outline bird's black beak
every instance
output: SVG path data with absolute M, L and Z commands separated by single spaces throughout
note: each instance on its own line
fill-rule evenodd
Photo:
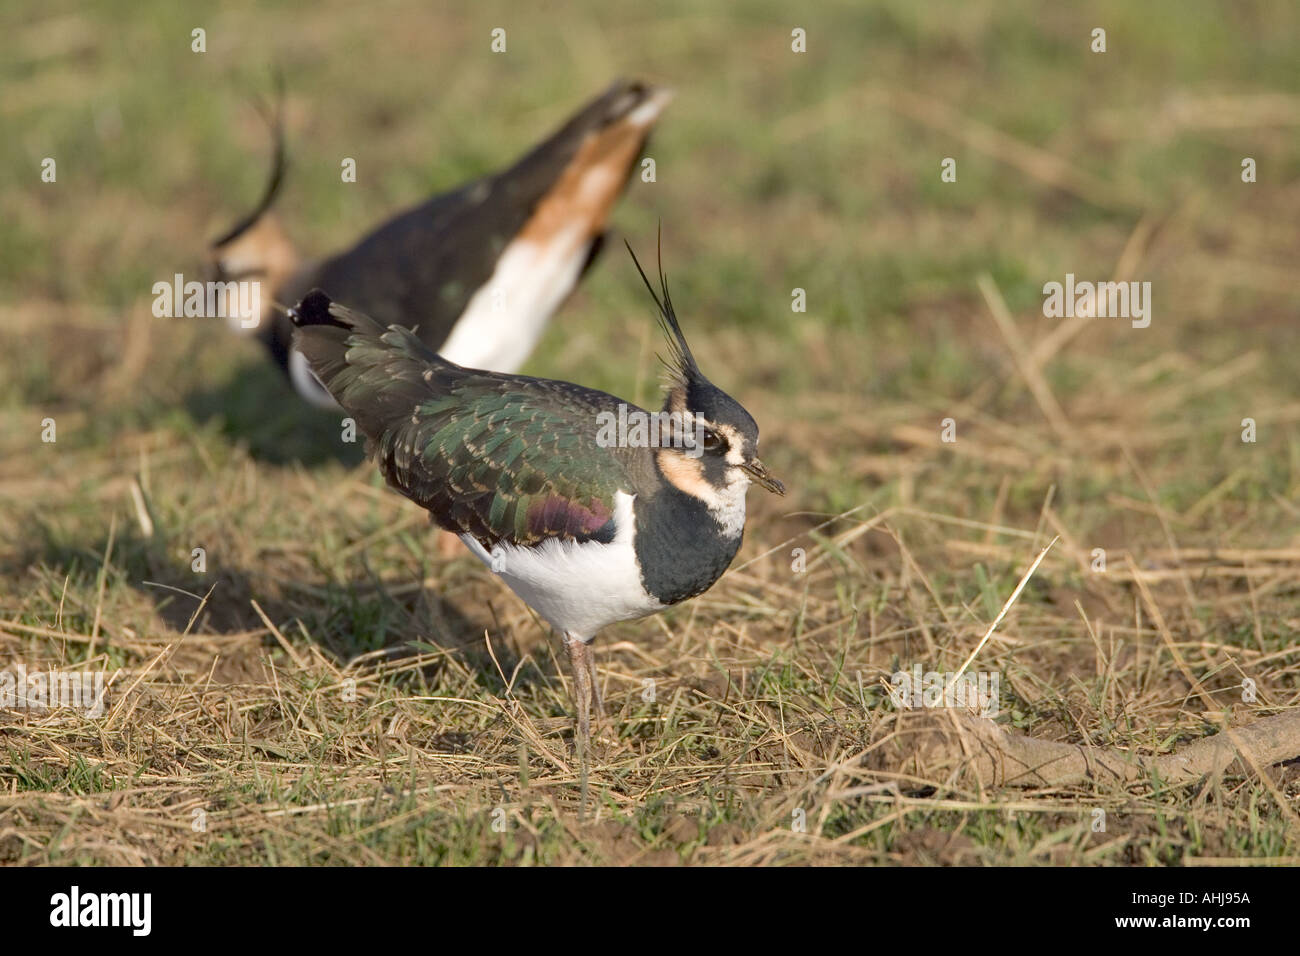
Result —
M 740 466 L 756 483 L 771 492 L 784 496 L 785 490 L 783 483 L 770 474 L 764 464 L 756 456 Z

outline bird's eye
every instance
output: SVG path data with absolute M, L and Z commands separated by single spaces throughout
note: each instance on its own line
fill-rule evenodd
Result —
M 723 444 L 721 439 L 715 431 L 705 429 L 702 444 L 704 451 L 709 452 L 715 452 L 721 449 Z

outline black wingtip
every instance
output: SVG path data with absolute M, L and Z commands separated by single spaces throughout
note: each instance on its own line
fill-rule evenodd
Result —
M 288 310 L 288 314 L 295 326 L 300 327 L 316 325 L 340 325 L 331 314 L 330 310 L 332 303 L 329 297 L 321 290 L 317 288 L 307 293 L 299 303 Z

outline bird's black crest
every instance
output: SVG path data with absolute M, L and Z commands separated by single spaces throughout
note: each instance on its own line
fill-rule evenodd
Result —
M 662 263 L 662 229 L 660 229 L 657 245 L 658 268 L 660 284 L 660 293 L 656 293 L 630 244 L 625 239 L 625 244 L 642 279 L 660 312 L 659 322 L 668 340 L 672 362 L 664 361 L 675 378 L 685 385 L 695 381 L 707 381 L 697 365 L 676 317 Z
M 671 360 L 663 361 L 673 379 L 664 409 L 679 410 L 688 409 L 710 422 L 731 425 L 750 441 L 757 443 L 758 429 L 752 417 L 739 403 L 716 386 L 700 371 L 677 320 L 662 266 L 661 237 L 660 231 L 659 256 L 660 289 L 657 294 L 628 243 L 628 249 L 645 284 L 660 311 L 660 324 L 668 338 Z
M 277 68 L 274 74 L 276 91 L 273 115 L 262 114 L 271 127 L 274 145 L 271 175 L 263 194 L 254 210 L 240 220 L 230 229 L 211 244 L 214 249 L 233 241 L 257 222 L 271 207 L 274 203 L 282 184 L 287 164 L 285 147 L 284 124 L 284 110 L 285 90 L 283 73 Z

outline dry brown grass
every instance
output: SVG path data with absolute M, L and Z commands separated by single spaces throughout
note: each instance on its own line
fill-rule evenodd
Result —
M 884 862 L 889 860 L 1151 862 L 1169 855 L 1171 825 L 1186 857 L 1278 855 L 1291 843 L 1289 816 L 1274 800 L 1297 790 L 1293 768 L 1170 790 L 1154 780 L 1015 793 L 961 784 L 890 757 L 898 718 L 881 685 L 915 660 L 952 672 L 971 653 L 1027 563 L 1053 536 L 1059 539 L 972 667 L 1001 672 L 1012 725 L 1034 736 L 1149 754 L 1295 705 L 1300 649 L 1278 639 L 1294 626 L 1300 547 L 1182 546 L 1208 511 L 1231 526 L 1223 491 L 1209 490 L 1180 512 L 1142 494 L 1106 496 L 1127 547 L 1066 523 L 1059 488 L 1128 471 L 1138 489 L 1154 480 L 1141 462 L 1146 415 L 1222 376 L 1208 368 L 1099 415 L 1062 408 L 1099 456 L 1074 454 L 1047 422 L 1012 429 L 984 419 L 948 449 L 928 439 L 913 410 L 887 407 L 858 429 L 862 446 L 897 443 L 890 454 L 858 453 L 849 468 L 901 480 L 898 499 L 840 517 L 812 514 L 796 483 L 789 517 L 759 498 L 746 549 L 718 587 L 671 615 L 614 628 L 597 644 L 600 673 L 613 714 L 587 773 L 573 761 L 565 690 L 553 649 L 526 608 L 470 561 L 436 559 L 418 510 L 375 486 L 369 468 L 266 474 L 237 450 L 214 462 L 208 436 L 179 442 L 155 431 L 123 434 L 125 455 L 99 473 L 74 458 L 43 479 L 51 496 L 92 484 L 116 519 L 93 549 L 27 551 L 18 602 L 0 623 L 3 658 L 110 672 L 109 714 L 97 721 L 64 711 L 5 713 L 9 792 L 0 798 L 0 847 L 10 860 L 472 862 Z M 927 477 L 955 454 L 974 483 L 1002 472 L 1000 494 L 982 519 L 926 495 Z M 189 575 L 183 553 L 143 534 L 150 513 L 160 525 L 182 524 L 218 558 L 208 576 Z M 1057 474 L 1033 519 L 1009 502 L 1012 464 Z M 818 435 L 778 422 L 765 433 L 785 473 L 820 447 Z M 357 623 L 380 609 L 385 646 L 361 651 Z M 1088 571 L 1094 543 L 1110 548 L 1106 574 Z M 807 572 L 791 572 L 792 548 L 806 549 Z M 1092 808 L 1108 811 L 1106 832 L 1092 833 Z M 1256 680 L 1258 701 L 1242 703 L 1241 680 Z M 988 577 L 972 592 L 969 568 L 977 560 Z M 199 481 L 218 498 L 186 501 Z M 655 703 L 642 700 L 646 680 L 655 681 Z

